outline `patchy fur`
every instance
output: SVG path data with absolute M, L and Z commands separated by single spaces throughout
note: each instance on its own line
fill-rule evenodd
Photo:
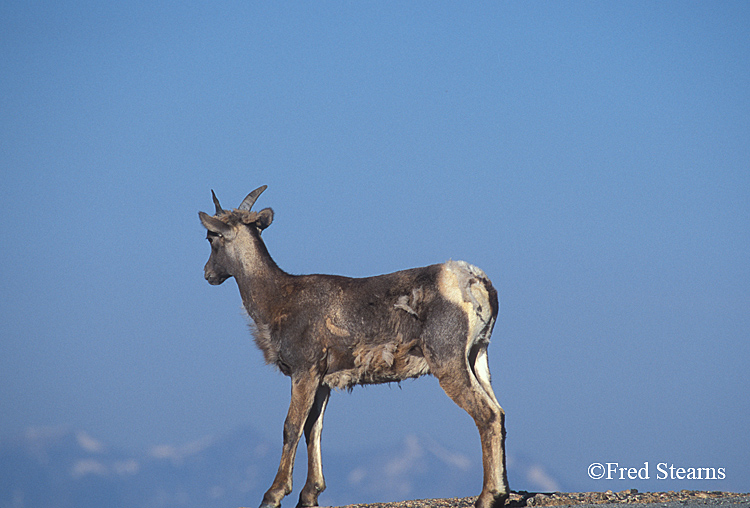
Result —
M 258 324 L 251 320 L 250 327 L 256 346 L 260 349 L 264 356 L 265 364 L 277 366 L 279 358 L 278 353 L 279 348 L 274 342 L 272 338 L 269 325 L 263 324 Z
M 338 370 L 324 376 L 323 382 L 331 388 L 351 390 L 357 384 L 373 384 L 397 382 L 405 379 L 419 377 L 429 373 L 429 367 L 415 340 L 408 344 L 398 341 L 371 346 L 366 344 L 360 344 L 353 352 L 354 364 L 353 368 Z

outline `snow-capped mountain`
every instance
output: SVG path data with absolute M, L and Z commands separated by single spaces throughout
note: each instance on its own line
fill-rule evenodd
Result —
M 208 438 L 181 446 L 156 446 L 143 455 L 130 455 L 110 448 L 85 432 L 45 428 L 27 430 L 23 435 L 0 442 L 0 508 L 168 508 L 239 507 L 259 504 L 275 473 L 280 450 L 251 429 L 241 429 L 220 438 Z M 354 453 L 323 454 L 328 489 L 320 498 L 321 504 L 330 505 L 410 499 L 471 496 L 481 491 L 481 457 L 473 457 L 451 450 L 427 437 L 410 435 L 398 446 Z M 510 457 L 508 463 L 511 479 L 523 478 L 526 483 L 512 488 L 544 491 L 559 490 L 560 486 L 540 465 L 521 461 Z M 295 491 L 284 504 L 295 505 L 298 493 L 304 483 L 305 451 L 301 447 L 295 474 Z

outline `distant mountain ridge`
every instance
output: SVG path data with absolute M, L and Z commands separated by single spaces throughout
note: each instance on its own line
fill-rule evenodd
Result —
M 253 506 L 259 504 L 278 466 L 279 448 L 248 427 L 217 438 L 207 438 L 180 446 L 163 445 L 154 447 L 146 454 L 135 456 L 111 449 L 85 432 L 53 428 L 31 428 L 21 435 L 0 442 L 0 508 L 188 508 Z M 321 495 L 321 505 L 337 505 L 410 499 L 471 496 L 481 491 L 481 459 L 451 450 L 424 436 L 407 435 L 399 446 L 375 449 L 368 453 L 324 453 L 324 464 L 328 490 Z M 508 464 L 511 476 L 525 478 L 528 484 L 512 488 L 549 491 L 560 487 L 541 465 L 511 459 Z M 304 482 L 305 466 L 305 450 L 300 447 L 295 477 L 295 491 L 282 505 L 293 506 Z

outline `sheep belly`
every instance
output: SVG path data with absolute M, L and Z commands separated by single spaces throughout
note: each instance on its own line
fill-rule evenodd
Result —
M 361 345 L 353 350 L 353 367 L 330 372 L 324 376 L 323 382 L 331 388 L 340 389 L 350 389 L 359 384 L 374 384 L 394 382 L 429 374 L 429 367 L 420 349 L 409 345 L 389 343 L 374 345 Z

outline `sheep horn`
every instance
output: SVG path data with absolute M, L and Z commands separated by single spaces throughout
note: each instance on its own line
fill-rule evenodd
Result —
M 267 185 L 263 185 L 250 193 L 243 201 L 237 209 L 249 211 L 254 204 L 258 197 L 267 187 Z
M 215 214 L 223 213 L 222 212 L 224 211 L 221 206 L 218 199 L 215 194 L 213 190 L 211 191 L 213 200 L 216 209 Z

